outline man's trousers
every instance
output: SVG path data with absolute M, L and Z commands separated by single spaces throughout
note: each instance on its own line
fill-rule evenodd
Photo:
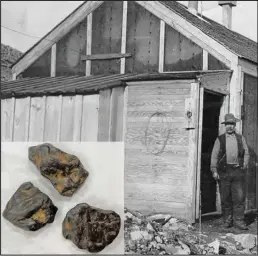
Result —
M 244 220 L 245 200 L 245 171 L 239 167 L 235 168 L 227 166 L 226 171 L 219 173 L 220 179 L 219 183 L 220 187 L 221 199 L 222 213 L 225 221 L 240 220 Z

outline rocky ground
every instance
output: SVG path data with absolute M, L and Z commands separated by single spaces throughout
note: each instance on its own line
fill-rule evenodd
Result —
M 234 228 L 224 230 L 222 227 L 222 221 L 220 217 L 215 218 L 207 217 L 202 219 L 201 228 L 201 233 L 198 222 L 194 225 L 189 225 L 185 222 L 168 215 L 159 214 L 151 216 L 145 216 L 139 212 L 135 212 L 125 209 L 125 219 L 124 223 L 125 235 L 125 254 L 137 254 L 160 255 L 182 254 L 186 255 L 207 254 L 257 254 L 257 214 L 249 215 L 247 221 L 249 230 L 243 232 Z
M 7 45 L 1 44 L 1 81 L 7 81 L 11 79 L 12 78 L 12 74 L 10 66 L 19 58 L 21 57 L 22 53 L 16 49 L 13 48 Z

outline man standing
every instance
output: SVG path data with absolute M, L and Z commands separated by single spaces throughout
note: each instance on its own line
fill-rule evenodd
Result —
M 242 230 L 247 230 L 244 220 L 245 200 L 245 174 L 249 159 L 249 153 L 247 144 L 243 136 L 235 132 L 236 121 L 240 121 L 235 118 L 233 114 L 225 114 L 225 121 L 221 124 L 225 124 L 226 132 L 218 137 L 215 142 L 211 157 L 211 170 L 213 177 L 216 181 L 220 180 L 219 184 L 220 186 L 221 199 L 222 213 L 224 221 L 224 227 L 229 228 L 234 225 L 236 227 Z

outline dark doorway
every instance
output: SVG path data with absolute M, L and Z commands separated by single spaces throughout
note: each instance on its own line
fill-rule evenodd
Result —
M 201 161 L 201 194 L 201 202 L 202 208 L 201 210 L 202 214 L 216 212 L 216 183 L 212 176 L 210 169 L 210 163 L 211 155 L 215 140 L 219 134 L 219 123 L 220 113 L 224 97 L 221 95 L 214 94 L 210 92 L 204 91 L 203 110 L 203 123 L 202 138 Z

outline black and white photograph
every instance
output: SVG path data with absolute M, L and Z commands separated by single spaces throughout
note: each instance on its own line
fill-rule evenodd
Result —
M 2 240 L 1 254 L 45 253 L 58 254 L 95 253 L 99 254 L 186 255 L 214 255 L 257 254 L 258 131 L 257 36 L 257 1 L 31 1 L 1 1 L 1 149 L 1 159 L 5 164 L 1 169 L 1 218 L 2 224 L 1 231 L 7 234 Z M 99 196 L 105 203 L 95 202 L 88 194 L 95 194 L 96 188 L 87 184 L 87 179 L 104 187 Z M 61 249 L 43 246 L 56 234 L 56 225 L 60 228 L 59 237 Z M 88 171 L 87 160 L 83 161 L 84 157 L 100 163 L 102 167 Z M 64 204 L 67 197 L 78 196 L 83 202 L 77 200 Z M 42 241 L 40 250 L 36 243 L 39 236 Z M 20 250 L 21 244 L 26 245 L 26 251 Z M 114 207 L 117 196 L 119 208 Z M 107 153 L 100 149 L 106 146 Z M 94 216 L 87 218 L 93 210 Z M 29 151 L 27 147 L 36 147 Z M 103 215 L 106 210 L 112 212 Z M 120 150 L 112 151 L 113 147 Z

